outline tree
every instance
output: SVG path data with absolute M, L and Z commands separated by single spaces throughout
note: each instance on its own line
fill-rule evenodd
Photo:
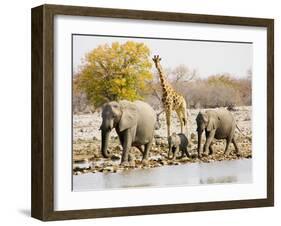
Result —
M 190 81 L 196 79 L 198 77 L 198 73 L 196 69 L 191 70 L 187 67 L 186 66 L 181 64 L 182 65 L 179 65 L 170 72 L 170 77 L 172 77 L 171 80 L 175 81 L 175 83 L 186 81 Z
M 150 54 L 150 50 L 145 44 L 131 41 L 121 44 L 118 42 L 113 42 L 111 45 L 107 44 L 101 45 L 85 55 L 85 62 L 74 79 L 74 91 L 81 91 L 85 93 L 90 103 L 96 107 L 100 106 L 105 102 L 124 99 L 131 100 L 142 99 L 142 95 L 147 90 L 146 82 L 152 79 L 152 76 L 150 70 L 152 66 L 149 59 Z

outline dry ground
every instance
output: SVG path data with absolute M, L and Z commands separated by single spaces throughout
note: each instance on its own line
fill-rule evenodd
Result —
M 188 121 L 189 129 L 189 141 L 188 152 L 195 157 L 191 158 L 185 157 L 181 159 L 171 160 L 167 160 L 167 152 L 168 152 L 166 132 L 165 113 L 161 115 L 160 120 L 161 124 L 161 128 L 155 131 L 155 137 L 153 146 L 149 154 L 149 162 L 145 165 L 141 164 L 141 153 L 136 148 L 132 148 L 130 152 L 133 158 L 130 165 L 125 167 L 120 166 L 121 148 L 117 135 L 114 130 L 111 133 L 111 139 L 109 143 L 109 150 L 112 155 L 111 159 L 104 159 L 101 154 L 100 149 L 100 143 L 101 135 L 99 129 L 102 120 L 100 113 L 76 115 L 73 116 L 73 125 L 74 129 L 73 134 L 73 172 L 75 175 L 83 173 L 108 172 L 117 172 L 125 169 L 158 167 L 166 165 L 174 165 L 185 164 L 193 162 L 209 162 L 227 160 L 233 160 L 239 158 L 232 152 L 229 156 L 225 156 L 223 153 L 225 145 L 225 140 L 216 140 L 214 147 L 215 152 L 212 156 L 204 157 L 201 160 L 196 157 L 197 142 L 196 125 L 195 119 L 199 111 L 195 109 L 190 111 L 190 116 Z M 251 107 L 238 107 L 235 111 L 232 112 L 242 133 L 236 131 L 237 142 L 242 154 L 241 158 L 252 158 L 252 140 L 251 119 L 252 111 Z M 180 132 L 180 126 L 175 113 L 172 120 L 171 132 Z M 230 149 L 234 150 L 232 143 Z M 201 109 L 201 111 L 205 111 L 207 109 Z

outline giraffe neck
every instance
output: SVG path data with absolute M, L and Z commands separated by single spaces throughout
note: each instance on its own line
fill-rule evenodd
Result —
M 161 84 L 163 91 L 166 91 L 169 85 L 168 81 L 166 79 L 162 68 L 161 65 L 157 65 L 157 67 L 156 67 L 158 71 L 160 79 Z

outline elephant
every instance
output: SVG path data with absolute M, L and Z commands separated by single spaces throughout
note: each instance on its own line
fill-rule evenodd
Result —
M 197 125 L 198 141 L 198 145 L 197 149 L 199 157 L 202 157 L 201 144 L 201 140 L 203 131 L 205 130 L 206 142 L 205 142 L 203 155 L 208 156 L 206 155 L 213 154 L 213 150 L 212 146 L 214 137 L 216 139 L 226 139 L 226 144 L 224 153 L 228 156 L 230 152 L 229 149 L 229 145 L 231 141 L 234 145 L 237 156 L 241 155 L 240 154 L 239 149 L 234 136 L 235 130 L 237 126 L 236 122 L 232 114 L 228 110 L 224 109 L 219 109 L 217 110 L 207 110 L 205 113 L 199 112 L 196 119 Z
M 102 123 L 100 127 L 102 138 L 101 146 L 101 150 L 103 157 L 108 158 L 109 154 L 107 150 L 108 146 L 109 134 L 114 127 L 116 131 L 123 149 L 122 152 L 121 164 L 127 163 L 129 159 L 129 151 L 132 146 L 136 147 L 142 152 L 143 156 L 142 161 L 146 162 L 148 157 L 148 153 L 151 148 L 153 140 L 156 121 L 156 113 L 150 105 L 142 101 L 136 101 L 132 102 L 125 100 L 119 101 L 114 101 L 104 104 L 102 111 Z
M 181 151 L 181 158 L 183 158 L 186 153 L 187 158 L 188 157 L 190 157 L 190 156 L 187 150 L 188 140 L 185 134 L 181 133 L 177 134 L 176 133 L 172 133 L 172 135 L 168 137 L 169 150 L 168 153 L 168 159 L 170 159 L 170 155 L 173 154 L 173 155 L 172 159 L 174 160 L 175 159 L 178 152 Z

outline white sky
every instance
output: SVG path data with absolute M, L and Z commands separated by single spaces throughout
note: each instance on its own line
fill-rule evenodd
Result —
M 252 59 L 253 57 L 252 44 L 244 43 L 232 43 L 214 42 L 198 41 L 176 40 L 147 39 L 139 38 L 130 38 L 108 37 L 73 35 L 73 68 L 74 72 L 78 70 L 78 66 L 82 64 L 82 58 L 89 52 L 101 44 L 110 43 L 117 41 L 121 43 L 131 40 L 144 43 L 151 49 L 151 57 L 154 55 L 159 55 L 162 59 L 161 63 L 163 68 L 173 68 L 181 64 L 185 65 L 191 69 L 196 69 L 199 73 L 200 77 L 205 78 L 211 75 L 222 73 L 229 73 L 236 77 L 242 77 L 246 75 L 248 69 L 252 69 Z

